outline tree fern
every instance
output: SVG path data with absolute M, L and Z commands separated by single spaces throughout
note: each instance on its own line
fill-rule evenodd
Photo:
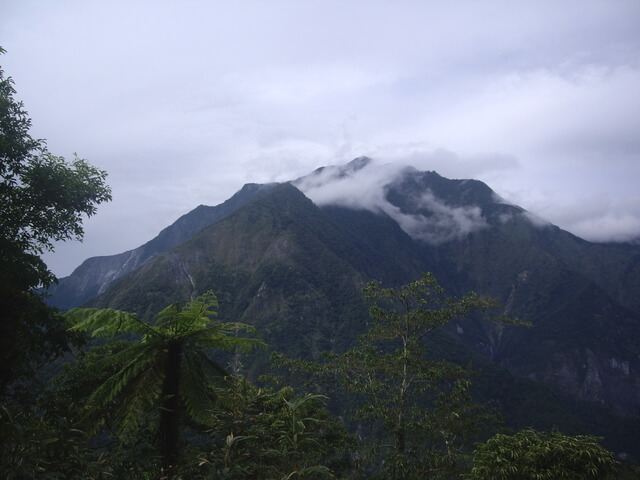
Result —
M 114 428 L 123 435 L 131 435 L 150 414 L 157 419 L 162 450 L 167 466 L 174 461 L 178 442 L 179 421 L 181 412 L 199 423 L 207 423 L 208 413 L 215 395 L 211 385 L 215 378 L 223 378 L 227 372 L 208 357 L 207 350 L 248 350 L 265 345 L 259 339 L 238 336 L 240 332 L 254 333 L 253 328 L 244 324 L 212 321 L 210 317 L 216 317 L 218 302 L 214 293 L 210 291 L 183 307 L 178 304 L 171 304 L 156 315 L 156 322 L 152 324 L 143 321 L 134 314 L 112 309 L 72 309 L 65 316 L 72 325 L 69 330 L 90 332 L 93 337 L 114 337 L 119 334 L 135 334 L 137 339 L 104 361 L 117 366 L 116 372 L 107 378 L 90 396 L 87 403 L 85 419 L 87 426 L 95 431 L 105 420 L 107 410 L 114 407 L 116 411 Z

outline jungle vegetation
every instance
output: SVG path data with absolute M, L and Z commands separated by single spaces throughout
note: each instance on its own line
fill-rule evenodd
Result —
M 210 291 L 188 303 L 168 302 L 149 320 L 115 309 L 76 309 L 63 313 L 46 305 L 39 290 L 56 280 L 40 257 L 60 240 L 82 239 L 82 218 L 95 214 L 97 205 L 112 198 L 104 172 L 77 158 L 70 162 L 49 152 L 44 141 L 29 136 L 31 121 L 21 102 L 15 101 L 13 81 L 0 70 L 0 299 L 3 305 L 0 323 L 0 477 L 8 479 L 175 479 L 466 478 L 616 478 L 616 460 L 592 437 L 569 437 L 557 432 L 501 432 L 496 413 L 475 401 L 469 388 L 473 381 L 473 369 L 438 357 L 425 340 L 456 318 L 490 310 L 496 303 L 474 294 L 458 298 L 447 297 L 430 274 L 403 286 L 389 289 L 373 281 L 363 291 L 370 306 L 371 324 L 355 346 L 340 353 L 327 353 L 322 361 L 311 362 L 279 356 L 279 363 L 311 378 L 312 390 L 286 376 L 260 380 L 244 376 L 240 367 L 243 356 L 267 347 L 253 327 L 239 322 L 218 320 L 218 298 Z M 338 417 L 330 407 L 335 399 L 346 403 Z

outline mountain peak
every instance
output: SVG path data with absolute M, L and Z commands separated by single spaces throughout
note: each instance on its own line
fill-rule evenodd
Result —
M 304 191 L 304 186 L 311 184 L 318 185 L 345 178 L 350 177 L 359 172 L 372 163 L 372 159 L 365 156 L 361 156 L 343 165 L 337 165 L 323 166 L 316 169 L 308 175 L 294 179 L 291 183 Z
M 295 185 L 318 206 L 334 205 L 385 214 L 397 222 L 403 230 L 413 238 L 432 245 L 463 237 L 475 231 L 489 226 L 487 215 L 494 203 L 491 189 L 483 183 L 470 180 L 449 180 L 434 172 L 422 172 L 410 166 L 394 164 L 377 164 L 367 157 L 359 157 L 344 165 L 325 167 L 295 181 Z
M 373 160 L 370 158 L 365 156 L 361 156 L 356 158 L 345 165 L 344 169 L 350 171 L 354 172 L 363 168 L 370 164 Z

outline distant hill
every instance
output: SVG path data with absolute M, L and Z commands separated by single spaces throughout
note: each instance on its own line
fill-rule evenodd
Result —
M 449 294 L 458 295 L 473 291 L 499 299 L 504 312 L 532 323 L 533 328 L 504 328 L 472 319 L 463 319 L 451 325 L 450 336 L 439 343 L 444 355 L 473 363 L 488 374 L 477 383 L 484 397 L 503 406 L 513 421 L 530 425 L 543 422 L 614 437 L 615 448 L 631 450 L 640 448 L 633 438 L 640 416 L 640 250 L 638 246 L 589 243 L 501 200 L 486 184 L 473 180 L 449 180 L 433 172 L 379 166 L 363 157 L 343 166 L 321 168 L 308 176 L 280 185 L 248 185 L 219 207 L 197 207 L 142 247 L 116 256 L 89 259 L 70 276 L 61 280 L 51 302 L 66 308 L 88 301 L 89 305 L 130 310 L 147 317 L 173 301 L 185 301 L 212 288 L 219 297 L 221 318 L 253 323 L 267 343 L 288 355 L 315 358 L 323 351 L 347 349 L 366 327 L 368 315 L 359 290 L 372 278 L 386 285 L 401 285 L 431 270 Z M 259 371 L 262 359 L 246 366 L 249 371 Z

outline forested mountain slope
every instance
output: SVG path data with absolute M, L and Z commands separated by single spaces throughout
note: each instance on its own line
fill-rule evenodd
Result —
M 498 299 L 503 306 L 501 311 L 530 322 L 533 328 L 503 328 L 474 319 L 462 319 L 452 325 L 450 353 L 484 363 L 502 389 L 499 394 L 481 382 L 486 396 L 515 410 L 512 398 L 521 398 L 514 389 L 531 388 L 544 398 L 555 394 L 627 417 L 627 428 L 640 417 L 640 309 L 638 297 L 640 248 L 626 245 L 599 245 L 586 242 L 501 200 L 485 183 L 471 180 L 450 180 L 433 173 L 404 168 L 370 182 L 375 167 L 366 159 L 358 159 L 347 166 L 323 169 L 295 182 L 263 188 L 251 187 L 250 193 L 216 217 L 199 217 L 202 207 L 183 217 L 201 218 L 172 242 L 166 242 L 89 302 L 93 306 L 118 308 L 149 316 L 172 301 L 185 301 L 212 288 L 219 296 L 221 318 L 254 324 L 271 348 L 295 357 L 316 358 L 325 350 L 344 351 L 365 328 L 369 317 L 359 289 L 372 278 L 390 286 L 406 283 L 431 270 L 449 293 L 457 296 L 472 290 Z M 264 368 L 265 358 L 245 365 L 251 373 Z M 563 412 L 563 400 L 556 402 L 557 412 Z M 555 418 L 574 414 L 566 411 Z

